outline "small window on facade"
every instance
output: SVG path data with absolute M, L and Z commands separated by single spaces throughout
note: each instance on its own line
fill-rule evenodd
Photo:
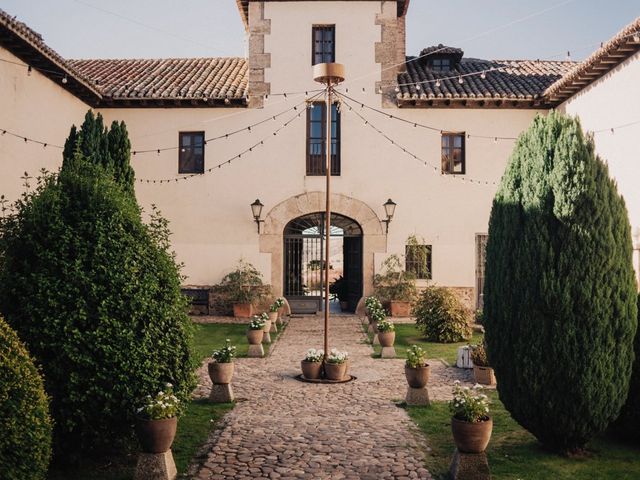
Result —
M 335 62 L 335 26 L 314 26 L 312 33 L 312 66 L 321 63 L 331 63 Z
M 405 271 L 414 273 L 417 279 L 432 279 L 432 249 L 431 245 L 405 245 Z
M 306 174 L 309 176 L 320 175 L 325 175 L 326 129 L 326 105 L 323 103 L 314 103 L 313 108 L 309 108 L 307 112 L 307 151 Z M 340 114 L 337 109 L 337 104 L 332 105 L 331 160 L 331 174 L 335 176 L 340 175 L 341 168 L 340 163 Z
M 437 71 L 447 71 L 451 70 L 451 58 L 435 58 L 429 62 L 429 66 L 432 70 Z
M 465 133 L 442 133 L 442 145 L 441 152 L 442 173 L 449 174 L 465 174 Z
M 204 132 L 179 132 L 179 169 L 178 173 L 183 174 L 204 173 Z

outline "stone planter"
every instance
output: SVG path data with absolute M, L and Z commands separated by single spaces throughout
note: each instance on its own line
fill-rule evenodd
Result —
M 411 303 L 404 301 L 393 301 L 393 299 L 390 303 L 390 315 L 393 317 L 409 317 L 411 312 Z
M 239 318 L 251 318 L 254 312 L 253 309 L 253 305 L 250 303 L 239 303 L 233 305 L 234 317 Z
M 231 383 L 234 371 L 234 362 L 225 363 L 211 362 L 208 365 L 208 372 L 211 380 L 213 384 L 227 384 Z
M 451 424 L 454 441 L 459 451 L 465 453 L 480 453 L 484 452 L 490 440 L 493 426 L 493 420 L 489 417 L 483 421 L 476 423 L 459 420 L 452 416 Z
M 269 315 L 269 319 L 272 323 L 276 323 L 279 317 L 278 312 L 279 311 L 271 312 L 271 311 L 267 314 Z
M 166 419 L 152 420 L 137 419 L 135 429 L 138 438 L 143 452 L 146 453 L 160 454 L 168 451 L 171 447 L 176 433 L 177 425 L 177 417 Z
M 405 365 L 405 375 L 409 386 L 413 388 L 424 388 L 427 384 L 429 379 L 430 373 L 430 365 L 421 366 L 423 367 L 412 368 Z
M 269 333 L 271 329 L 271 320 L 267 320 L 266 319 L 265 324 L 263 329 L 265 333 Z
M 264 333 L 264 329 L 257 330 L 253 330 L 249 329 L 247 332 L 247 338 L 250 345 L 260 345 L 262 342 L 263 337 Z
M 329 380 L 339 381 L 344 379 L 347 369 L 347 363 L 345 362 L 341 364 L 324 363 L 325 377 Z
M 378 332 L 378 337 L 381 347 L 392 347 L 394 344 L 396 333 L 395 331 L 391 331 L 387 332 Z
M 473 369 L 474 371 L 474 378 L 476 383 L 484 385 L 496 385 L 496 380 L 493 368 L 489 367 L 480 366 L 474 365 Z
M 303 376 L 307 379 L 321 379 L 322 362 L 313 362 L 301 361 L 301 368 Z

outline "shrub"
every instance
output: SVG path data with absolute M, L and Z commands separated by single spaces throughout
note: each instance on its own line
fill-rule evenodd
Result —
M 627 399 L 617 423 L 617 430 L 625 437 L 637 443 L 640 443 L 640 325 L 636 332 L 634 344 L 635 359 L 632 372 Z M 640 296 L 639 294 L 637 305 L 638 305 L 639 319 L 640 321 Z
M 391 255 L 382 263 L 382 273 L 374 275 L 374 284 L 375 294 L 382 302 L 387 303 L 391 301 L 403 301 L 414 302 L 416 295 L 416 288 L 415 284 L 416 276 L 412 272 L 404 271 L 399 255 Z
M 471 348 L 471 360 L 475 366 L 484 367 L 488 367 L 489 365 L 486 350 L 484 343 L 479 344 L 470 346 Z
M 262 289 L 263 285 L 262 276 L 260 272 L 250 263 L 240 260 L 236 269 L 225 276 L 220 284 L 227 293 L 230 301 L 234 303 L 251 303 L 260 299 L 263 295 Z
M 54 423 L 54 448 L 62 459 L 70 459 L 71 454 L 122 444 L 131 437 L 137 399 L 156 392 L 166 382 L 174 383 L 176 395 L 182 400 L 188 399 L 194 384 L 190 321 L 186 314 L 187 302 L 180 290 L 181 277 L 173 256 L 167 252 L 168 240 L 166 221 L 154 213 L 150 226 L 144 225 L 136 202 L 102 167 L 83 160 L 78 153 L 76 161 L 61 170 L 58 176 L 48 175 L 40 179 L 38 187 L 17 202 L 14 215 L 5 218 L 0 225 L 0 308 L 8 321 L 21 335 L 44 370 L 46 391 L 51 395 Z
M 48 400 L 45 394 L 42 378 L 33 363 L 25 347 L 14 332 L 4 320 L 0 317 L 0 477 L 7 480 L 39 480 L 45 478 L 51 454 L 51 433 L 52 427 L 49 415 Z
M 484 296 L 484 321 L 490 365 L 495 369 L 501 400 L 514 418 L 548 447 L 563 452 L 580 450 L 592 436 L 604 430 L 619 413 L 627 394 L 633 356 L 633 336 L 636 329 L 636 292 L 631 257 L 632 252 L 630 229 L 625 206 L 603 162 L 595 156 L 593 141 L 584 138 L 579 121 L 553 113 L 535 119 L 530 129 L 519 138 L 493 203 L 489 228 Z
M 432 286 L 423 290 L 419 296 L 414 307 L 414 313 L 417 325 L 428 341 L 443 343 L 453 343 L 466 340 L 471 337 L 471 332 L 469 313 L 461 304 L 456 296 L 445 288 Z

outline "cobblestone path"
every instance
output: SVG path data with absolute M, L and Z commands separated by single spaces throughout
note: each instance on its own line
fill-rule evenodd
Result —
M 350 383 L 335 385 L 318 385 L 299 382 L 293 378 L 300 373 L 300 361 L 307 348 L 322 348 L 322 319 L 318 317 L 293 318 L 273 348 L 270 356 L 264 359 L 238 359 L 232 385 L 239 403 L 225 418 L 222 428 L 214 433 L 208 442 L 206 455 L 195 470 L 194 479 L 233 479 L 237 480 L 263 478 L 282 479 L 431 479 L 423 464 L 427 442 L 403 409 L 397 407 L 392 401 L 404 399 L 407 390 L 402 359 L 384 360 L 371 358 L 372 350 L 365 340 L 359 319 L 351 316 L 335 316 L 331 320 L 330 346 L 350 352 L 350 373 L 358 378 Z M 430 393 L 432 399 L 446 399 L 454 379 L 469 380 L 467 373 L 454 368 L 447 368 L 438 361 L 430 361 L 432 367 Z M 200 386 L 195 395 L 209 396 L 210 382 L 203 367 L 200 371 Z

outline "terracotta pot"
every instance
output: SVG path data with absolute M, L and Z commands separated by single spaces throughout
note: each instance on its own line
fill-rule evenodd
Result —
M 151 420 L 137 419 L 135 429 L 138 438 L 143 452 L 148 453 L 164 453 L 170 449 L 176 433 L 177 425 L 177 417 L 159 420 Z
M 340 301 L 339 304 L 340 302 L 341 311 L 348 311 L 349 307 L 349 303 L 346 301 Z
M 263 329 L 257 330 L 253 330 L 249 329 L 248 331 L 247 329 L 247 338 L 250 345 L 258 345 L 262 343 L 263 335 L 264 335 L 264 331 Z
M 234 371 L 234 362 L 226 363 L 210 362 L 208 365 L 208 372 L 212 383 L 217 384 L 230 384 Z
M 455 444 L 460 452 L 469 453 L 482 453 L 486 449 L 491 437 L 493 425 L 492 419 L 488 418 L 487 420 L 475 423 L 459 420 L 452 416 L 452 432 Z
M 496 380 L 493 368 L 489 367 L 479 366 L 474 365 L 473 370 L 474 368 L 474 378 L 476 383 L 486 385 L 496 385 Z
M 411 303 L 404 301 L 390 301 L 390 313 L 392 317 L 409 317 L 411 313 Z
M 277 322 L 278 318 L 278 313 L 277 311 L 273 312 L 270 311 L 268 314 L 269 316 L 269 320 L 274 323 Z
M 395 339 L 396 333 L 395 331 L 391 331 L 389 332 L 379 332 L 378 334 L 378 338 L 381 346 L 384 347 L 389 347 L 393 346 Z
M 265 321 L 264 329 L 263 327 L 264 332 L 269 333 L 271 329 L 271 320 L 267 320 L 268 321 Z
M 336 364 L 326 363 L 324 364 L 325 372 L 325 377 L 330 380 L 343 380 L 346 374 L 347 366 L 346 362 L 340 364 Z
M 313 362 L 301 361 L 301 367 L 304 378 L 309 379 L 320 379 L 321 375 L 322 366 L 322 362 Z
M 405 365 L 405 375 L 408 383 L 410 387 L 415 388 L 424 388 L 427 384 L 429 379 L 430 373 L 430 366 L 426 365 L 421 367 L 412 368 Z
M 234 317 L 239 318 L 251 318 L 254 312 L 253 309 L 253 305 L 250 303 L 239 303 L 233 305 Z

